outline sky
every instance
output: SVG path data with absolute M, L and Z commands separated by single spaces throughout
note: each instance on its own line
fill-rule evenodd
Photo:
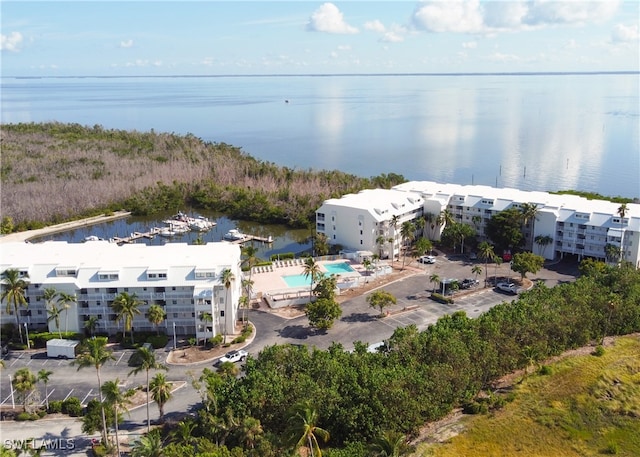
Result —
M 640 71 L 639 43 L 640 1 L 607 0 L 603 1 L 492 0 L 382 1 L 184 1 L 54 1 L 1 0 L 1 76 L 163 76 L 170 75 L 428 73 L 558 72 Z

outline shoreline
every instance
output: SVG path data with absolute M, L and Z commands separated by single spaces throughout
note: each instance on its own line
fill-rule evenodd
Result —
M 33 230 L 8 234 L 0 236 L 0 243 L 13 242 L 28 242 L 33 239 L 38 237 L 89 226 L 111 221 L 125 218 L 130 216 L 132 212 L 124 211 L 118 211 L 111 215 L 101 215 L 73 221 L 66 222 Z

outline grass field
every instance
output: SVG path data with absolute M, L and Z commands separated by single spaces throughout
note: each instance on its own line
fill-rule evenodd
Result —
M 517 379 L 511 395 L 514 399 L 502 408 L 483 415 L 465 416 L 461 419 L 465 427 L 465 431 L 443 443 L 419 445 L 414 456 L 455 457 L 561 456 L 566 457 L 611 455 L 628 456 L 640 456 L 640 337 L 636 335 L 616 339 L 599 357 L 591 353 L 564 359 L 545 367 L 544 374 L 539 371 Z

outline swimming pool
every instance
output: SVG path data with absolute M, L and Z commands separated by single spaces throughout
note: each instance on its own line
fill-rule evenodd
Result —
M 306 276 L 303 274 L 298 274 L 296 275 L 288 275 L 282 276 L 283 280 L 286 282 L 287 286 L 292 288 L 303 287 L 311 287 L 311 276 Z
M 328 271 L 329 274 L 334 274 L 339 275 L 337 274 L 351 273 L 357 271 L 351 267 L 348 263 L 344 262 L 339 263 L 323 264 L 324 268 Z

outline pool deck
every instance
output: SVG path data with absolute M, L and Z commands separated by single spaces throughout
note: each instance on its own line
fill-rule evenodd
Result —
M 282 276 L 296 275 L 300 275 L 304 273 L 304 263 L 299 259 L 291 261 L 286 261 L 274 262 L 273 267 L 262 267 L 257 270 L 268 270 L 263 272 L 253 272 L 250 279 L 254 282 L 253 289 L 254 293 L 260 297 L 268 295 L 274 296 L 295 295 L 309 292 L 309 286 L 299 287 L 289 287 Z M 341 259 L 334 261 L 319 261 L 320 268 L 324 273 L 328 272 L 323 265 L 329 263 L 347 263 L 356 271 L 345 273 L 340 273 L 339 278 L 360 278 L 366 274 L 365 268 L 360 264 L 355 263 L 346 259 Z

